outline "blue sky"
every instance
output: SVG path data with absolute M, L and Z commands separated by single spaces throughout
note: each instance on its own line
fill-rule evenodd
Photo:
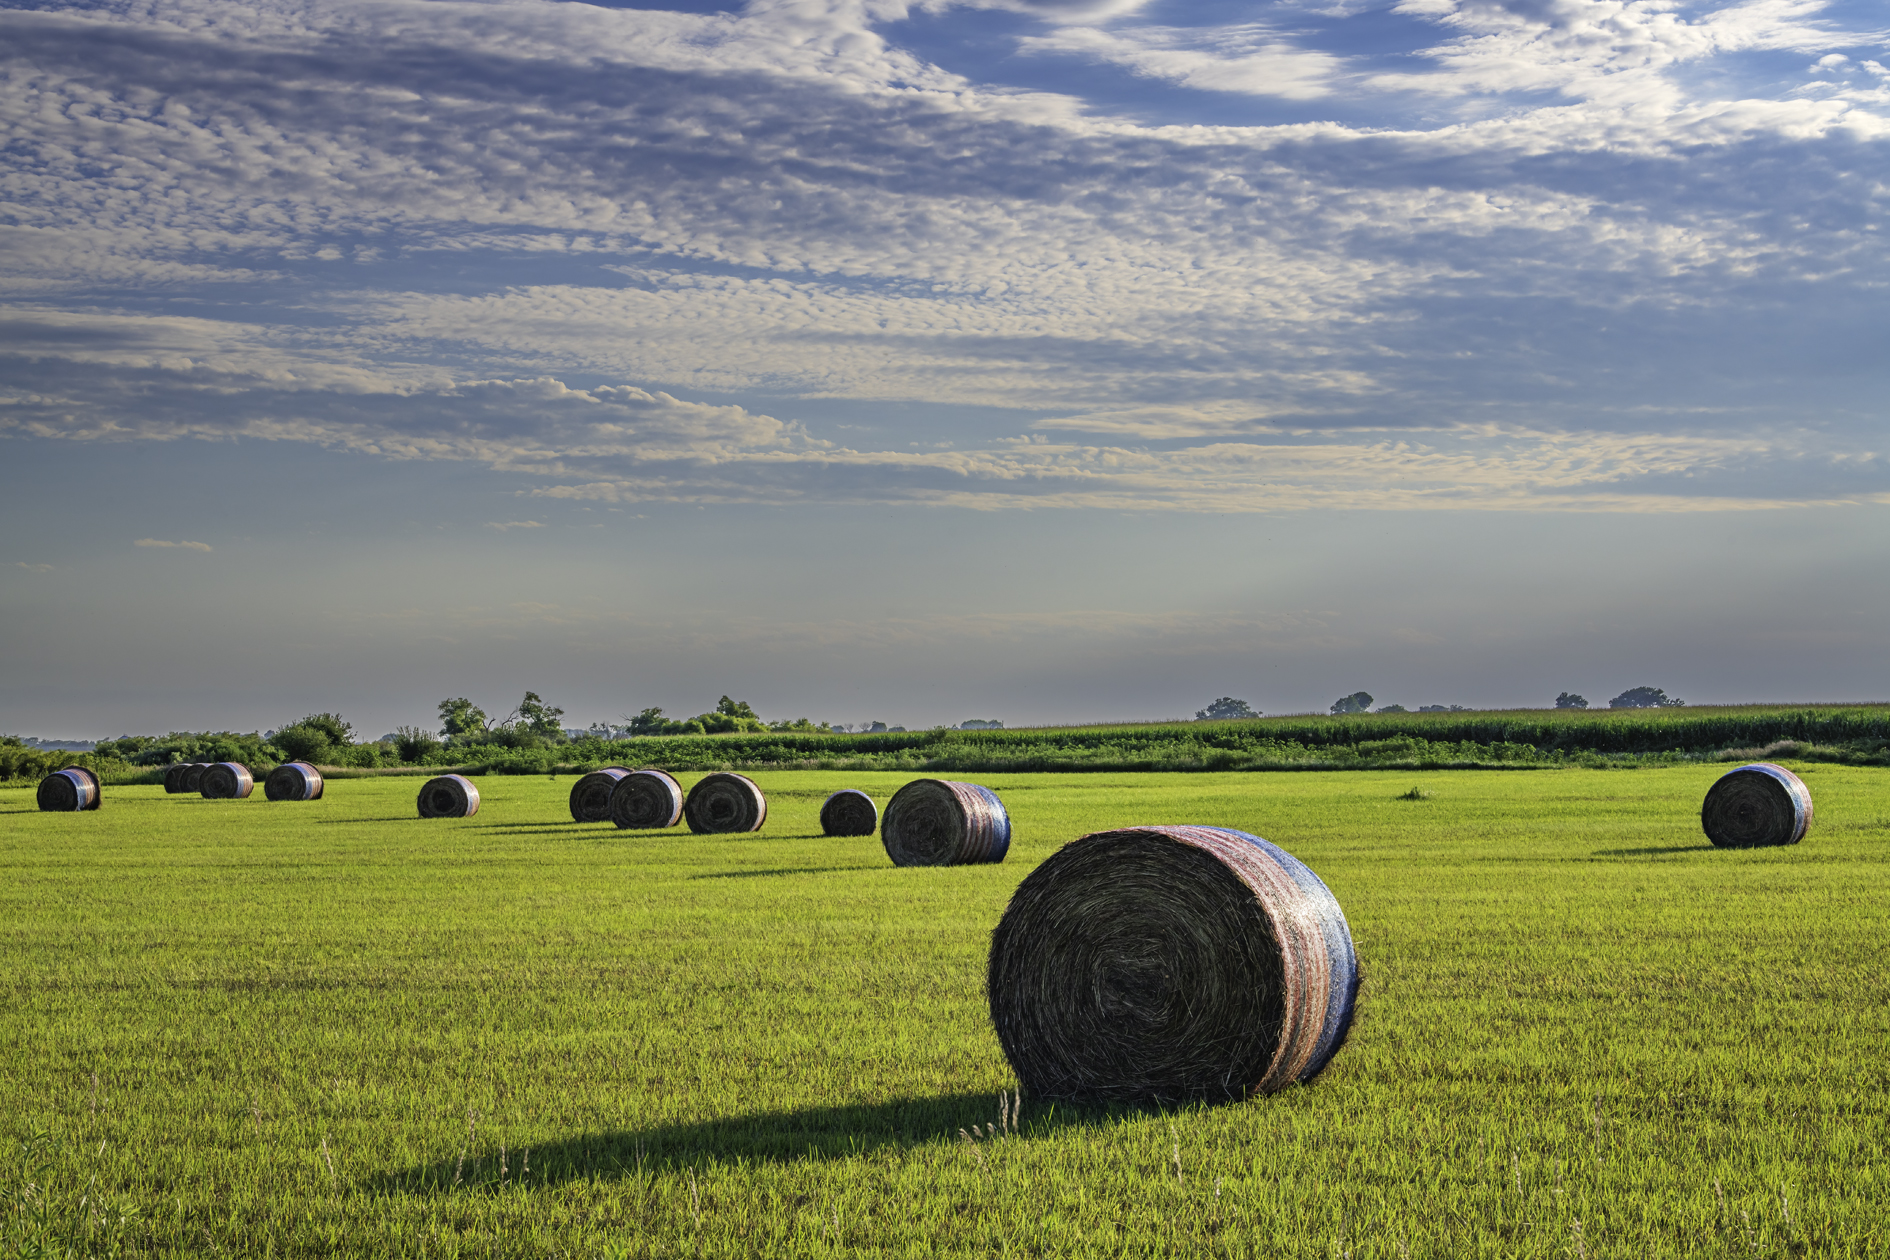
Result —
M 519 2 L 147 0 L 0 8 L 0 484 L 8 549 L 0 574 L 0 729 L 48 736 L 275 724 L 334 707 L 375 735 L 461 693 L 501 712 L 532 687 L 582 725 L 654 705 L 693 714 L 729 691 L 770 715 L 922 725 L 1179 716 L 1229 693 L 1270 712 L 1307 711 L 1363 687 L 1385 702 L 1523 706 L 1653 684 L 1695 702 L 1890 698 L 1885 200 L 1890 196 L 1890 32 L 1881 5 L 1800 0 L 1296 0 L 1266 4 L 766 0 L 737 9 Z

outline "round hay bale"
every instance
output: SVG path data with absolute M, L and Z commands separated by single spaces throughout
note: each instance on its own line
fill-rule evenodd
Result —
M 994 792 L 980 785 L 933 779 L 919 779 L 905 785 L 889 800 L 879 828 L 885 850 L 896 866 L 952 865 L 1002 862 L 1008 850 L 1011 829 L 1007 811 Z
M 616 782 L 609 799 L 609 816 L 618 829 L 660 829 L 674 826 L 681 820 L 685 803 L 683 791 L 674 777 L 659 769 L 643 769 L 628 773 Z
M 224 762 L 209 765 L 202 771 L 200 793 L 206 799 L 247 799 L 253 790 L 254 782 L 249 769 L 239 763 Z
M 1349 1034 L 1358 993 L 1359 969 L 1348 924 L 1335 898 L 1313 872 L 1276 845 L 1237 830 L 1191 826 L 1150 826 L 1088 835 L 1066 845 L 1021 882 L 993 935 L 987 978 L 990 1011 L 1000 1042 L 1026 1093 L 1038 1098 L 1166 1104 L 1237 1099 L 1309 1081 L 1325 1067 Z
M 431 778 L 424 784 L 419 794 L 417 803 L 420 818 L 458 818 L 469 817 L 478 813 L 480 798 L 477 789 L 471 781 L 457 773 Z
M 75 768 L 67 768 L 52 773 L 44 777 L 38 785 L 36 794 L 38 809 L 47 812 L 79 812 L 95 808 L 99 792 L 95 777 L 88 772 Z
M 866 836 L 874 834 L 878 824 L 878 807 L 866 793 L 853 789 L 844 789 L 831 794 L 824 802 L 819 815 L 823 834 L 829 836 Z
M 1802 840 L 1813 820 L 1813 804 L 1808 788 L 1792 771 L 1772 763 L 1753 763 L 1730 770 L 1713 784 L 1704 798 L 1701 813 L 1702 828 L 1714 846 L 1725 848 L 1767 847 L 1795 844 Z
M 81 776 L 90 783 L 92 790 L 91 800 L 82 807 L 86 810 L 98 810 L 102 804 L 102 784 L 97 775 L 90 769 L 76 765 L 62 767 L 62 773 L 69 773 Z
M 309 763 L 295 761 L 278 765 L 265 777 L 264 786 L 266 798 L 271 801 L 310 801 L 320 799 L 324 789 L 324 781 L 318 770 Z
M 758 786 L 745 776 L 730 772 L 717 772 L 705 776 L 689 792 L 684 805 L 684 815 L 691 832 L 698 834 L 712 834 L 759 831 L 766 817 L 766 799 Z
M 201 792 L 203 775 L 212 763 L 188 763 L 183 773 L 180 777 L 181 790 L 188 793 L 197 794 Z
M 168 794 L 179 794 L 193 790 L 184 787 L 184 778 L 196 763 L 173 763 L 164 769 L 164 791 Z
M 611 795 L 618 782 L 631 771 L 627 768 L 614 766 L 591 772 L 580 777 L 571 790 L 569 797 L 569 808 L 574 822 L 585 823 L 605 821 L 611 817 Z

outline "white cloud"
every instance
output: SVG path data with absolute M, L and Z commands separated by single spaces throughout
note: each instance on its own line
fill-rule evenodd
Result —
M 1331 54 L 1299 48 L 1266 26 L 1251 24 L 1213 28 L 1186 28 L 1138 26 L 1108 30 L 1084 26 L 1061 27 L 1046 35 L 1025 37 L 1018 42 L 1024 53 L 1073 55 L 1125 67 L 1142 76 L 1170 81 L 1192 89 L 1278 97 L 1291 100 L 1313 100 L 1329 95 L 1342 68 L 1341 59 Z
M 545 523 L 533 520 L 500 522 L 492 521 L 486 522 L 486 527 L 504 532 L 512 529 L 526 529 L 545 528 Z
M 152 538 L 140 538 L 135 541 L 134 547 L 184 549 L 208 553 L 214 551 L 211 545 L 197 541 L 171 541 Z
M 32 572 L 51 572 L 56 568 L 52 564 L 17 561 L 16 566 Z

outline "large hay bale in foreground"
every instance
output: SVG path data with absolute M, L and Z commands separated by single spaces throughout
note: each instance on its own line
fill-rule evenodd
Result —
M 1169 1103 L 1232 1100 L 1310 1080 L 1326 1066 L 1351 1029 L 1360 973 L 1348 925 L 1335 898 L 1314 873 L 1279 847 L 1241 831 L 1193 826 L 1153 826 L 1092 834 L 1067 844 L 1021 882 L 993 935 L 987 979 L 990 1009 L 998 1037 L 1026 1093 L 1041 1099 Z
M 867 836 L 873 834 L 878 824 L 878 807 L 866 793 L 853 789 L 844 789 L 830 795 L 823 804 L 819 816 L 824 836 Z
M 633 771 L 619 779 L 612 790 L 609 801 L 609 817 L 619 829 L 660 829 L 674 826 L 682 819 L 685 801 L 684 794 L 677 780 L 665 771 L 653 768 Z
M 880 832 L 884 848 L 896 866 L 952 865 L 1002 862 L 1008 850 L 1011 829 L 1007 811 L 994 792 L 977 784 L 922 778 L 905 785 L 890 799 L 881 821 Z
M 628 768 L 613 766 L 583 774 L 573 786 L 569 795 L 569 807 L 573 820 L 580 823 L 600 822 L 610 818 L 610 801 L 612 792 L 620 780 L 631 772 Z
M 167 794 L 195 793 L 201 788 L 201 774 L 205 763 L 173 763 L 165 768 L 163 786 Z M 197 787 L 186 787 L 186 779 L 193 770 L 197 773 Z
M 1713 784 L 1703 801 L 1701 813 L 1702 826 L 1713 846 L 1727 848 L 1763 847 L 1796 844 L 1805 836 L 1813 819 L 1813 804 L 1808 788 L 1792 771 L 1772 763 L 1753 763 L 1730 770 Z
M 80 767 L 69 767 L 46 775 L 38 784 L 36 798 L 39 810 L 47 812 L 80 812 L 98 808 L 100 788 L 95 775 Z
M 277 765 L 264 779 L 265 797 L 271 801 L 311 801 L 322 798 L 325 784 L 322 776 L 314 766 L 305 762 L 293 761 Z
M 684 816 L 691 832 L 698 834 L 715 834 L 759 831 L 765 820 L 767 810 L 765 796 L 754 782 L 742 775 L 731 772 L 718 772 L 707 775 L 690 790 L 684 805 Z
M 461 818 L 476 815 L 480 805 L 480 797 L 477 789 L 467 777 L 456 774 L 449 774 L 428 779 L 420 791 L 416 800 L 420 818 Z
M 206 799 L 246 799 L 251 795 L 254 785 L 253 777 L 247 767 L 239 763 L 224 762 L 207 765 L 201 776 L 201 795 Z

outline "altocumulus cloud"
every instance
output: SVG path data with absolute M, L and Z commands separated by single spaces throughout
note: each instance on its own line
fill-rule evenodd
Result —
M 214 551 L 212 546 L 203 542 L 186 540 L 178 541 L 163 540 L 154 538 L 142 538 L 135 541 L 134 546 L 144 548 L 183 549 L 207 553 Z
M 1263 4 L 1241 25 L 1190 24 L 1175 5 L 768 0 L 716 15 L 517 0 L 508 4 L 157 1 L 0 8 L 0 172 L 10 193 L 0 229 L 0 434 L 79 441 L 257 440 L 313 443 L 387 458 L 480 461 L 531 495 L 626 502 L 855 502 L 1217 511 L 1327 506 L 1698 510 L 1886 500 L 1890 475 L 1878 444 L 1884 369 L 1870 337 L 1890 274 L 1876 222 L 1890 169 L 1884 35 L 1815 0 L 1679 4 L 1638 0 L 1402 0 L 1406 48 L 1354 34 L 1344 5 Z M 1025 56 L 943 66 L 898 42 L 918 17 L 1003 39 Z M 1066 63 L 1111 69 L 1084 98 L 1027 76 Z M 879 407 L 889 416 L 867 440 L 837 421 Z M 1265 117 L 1230 113 L 1229 100 L 1265 102 Z

